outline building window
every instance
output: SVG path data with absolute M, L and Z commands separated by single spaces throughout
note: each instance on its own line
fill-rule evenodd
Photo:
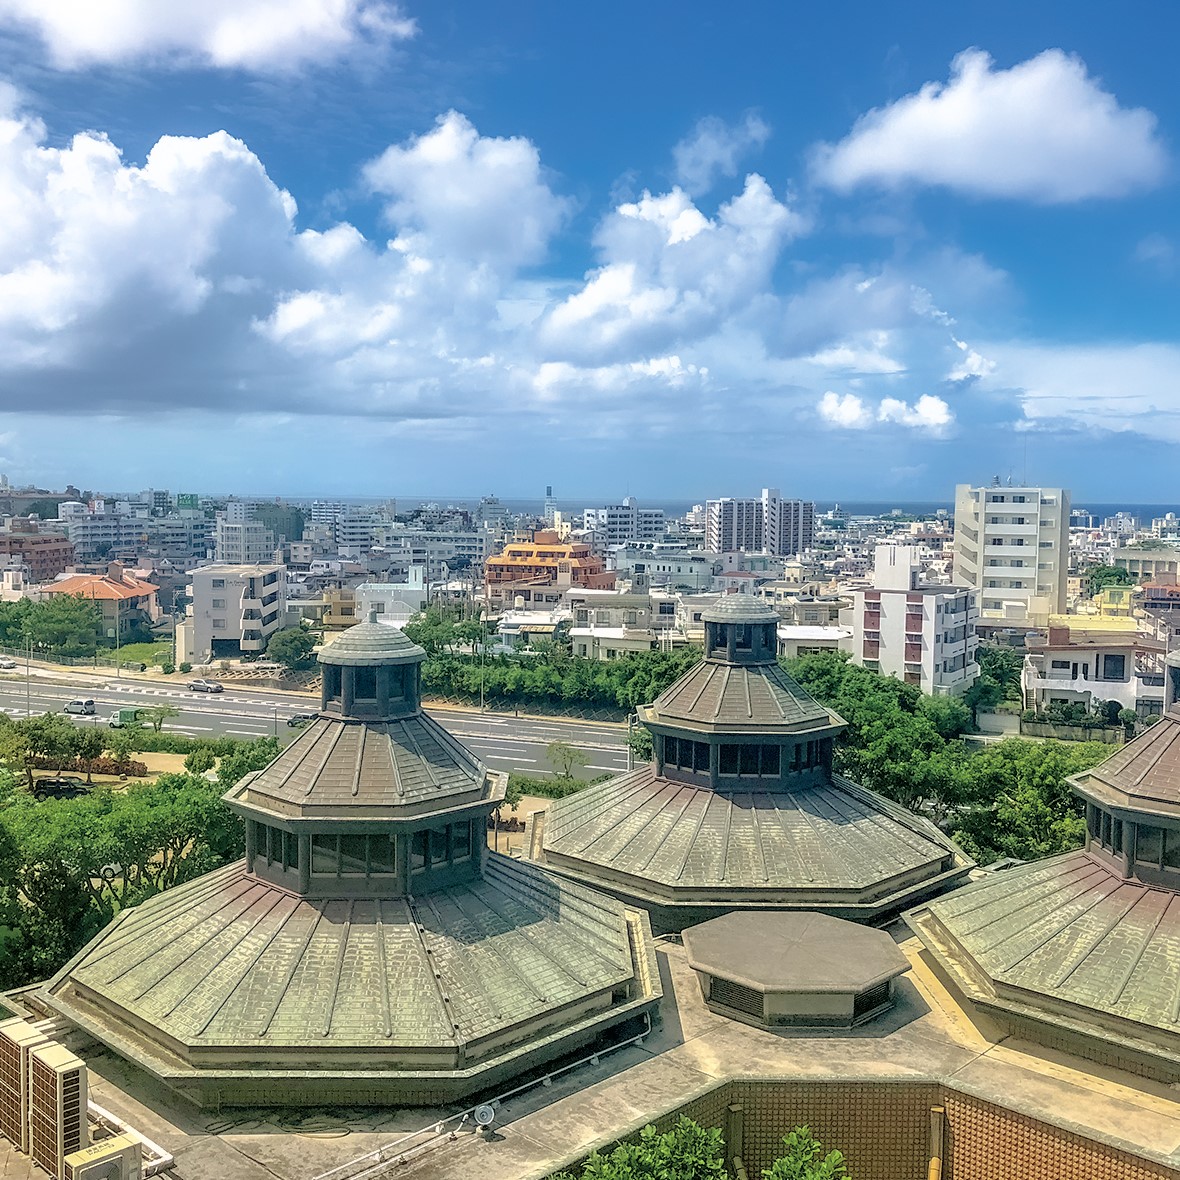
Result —
M 211 579 L 211 585 L 212 589 L 224 589 L 226 584 L 225 579 L 217 578 Z
M 429 845 L 430 865 L 434 867 L 445 864 L 448 859 L 448 831 L 446 827 L 430 829 L 429 834 Z
M 226 604 L 226 600 L 223 598 L 214 598 L 212 601 L 212 608 L 217 609 L 224 608 Z
M 366 876 L 367 870 L 366 835 L 346 834 L 339 837 L 339 858 L 340 872 L 341 876 L 360 877 Z
M 1140 825 L 1137 829 L 1135 857 L 1137 862 L 1145 864 L 1159 866 L 1161 861 L 1163 838 L 1163 830 L 1157 827 L 1145 825 Z
M 373 701 L 377 698 L 377 668 L 372 666 L 359 666 L 354 669 L 354 691 L 356 700 Z
M 337 876 L 339 862 L 338 837 L 334 835 L 313 835 L 311 840 L 312 860 L 312 874 L 319 876 Z
M 1103 658 L 1103 679 L 1120 681 L 1125 679 L 1126 656 L 1121 654 L 1117 655 L 1106 654 Z
M 212 629 L 219 630 L 224 630 L 226 627 L 226 620 L 223 618 L 214 618 L 212 621 Z
M 429 835 L 427 831 L 421 830 L 413 834 L 411 846 L 411 873 L 421 873 L 427 868 Z

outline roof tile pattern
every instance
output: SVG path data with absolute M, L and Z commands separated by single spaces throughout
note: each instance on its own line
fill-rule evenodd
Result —
M 673 724 L 678 722 L 739 727 L 747 730 L 765 726 L 782 727 L 842 724 L 841 720 L 816 701 L 774 663 L 740 666 L 705 661 L 696 665 L 658 697 L 649 714 L 652 721 Z
M 1156 802 L 1180 806 L 1180 709 L 1173 708 L 1160 721 L 1118 750 L 1096 767 L 1075 777 L 1075 781 L 1084 789 L 1089 779 L 1146 804 Z
M 633 974 L 623 905 L 547 876 L 533 866 L 490 855 L 484 880 L 417 899 L 305 900 L 247 876 L 240 862 L 171 890 L 131 910 L 90 945 L 76 963 L 50 983 L 50 992 L 68 1005 L 78 990 L 97 995 L 99 1008 L 129 1010 L 165 1035 L 192 1047 L 307 1048 L 452 1047 L 480 1039 L 629 980 Z
M 578 861 L 683 890 L 759 889 L 811 891 L 868 890 L 896 876 L 924 866 L 937 866 L 954 848 L 933 826 L 845 779 L 833 775 L 832 781 L 796 791 L 721 792 L 659 778 L 651 765 L 629 774 L 588 788 L 551 805 L 543 839 L 547 855 Z
M 1006 985 L 1093 1009 L 1105 1018 L 1111 1015 L 1172 1032 L 1180 1032 L 1180 894 L 1119 877 L 1083 850 L 999 873 L 928 905 L 930 915 L 1000 987 Z
M 444 801 L 482 789 L 485 775 L 482 765 L 453 736 L 424 713 L 402 720 L 386 722 L 353 722 L 320 716 L 266 768 L 242 782 L 251 799 L 264 805 L 268 799 L 305 809 L 392 807 Z

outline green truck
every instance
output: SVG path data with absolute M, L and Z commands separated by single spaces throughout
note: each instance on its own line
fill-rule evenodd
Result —
M 137 728 L 145 728 L 145 722 L 140 718 L 140 708 L 121 708 L 114 711 L 109 718 L 109 727 L 114 728 L 122 728 L 126 727 Z

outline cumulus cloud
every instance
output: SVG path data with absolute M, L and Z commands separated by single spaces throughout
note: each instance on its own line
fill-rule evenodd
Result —
M 385 198 L 386 218 L 401 229 L 406 243 L 448 256 L 489 260 L 498 264 L 527 265 L 542 261 L 551 238 L 570 210 L 570 201 L 553 193 L 544 179 L 538 149 L 525 138 L 482 137 L 465 117 L 452 110 L 438 119 L 432 132 L 391 147 L 365 168 L 364 175 L 373 192 Z
M 890 333 L 886 331 L 877 331 L 868 334 L 868 338 L 862 342 L 843 341 L 832 347 L 821 350 L 807 358 L 810 363 L 830 369 L 846 370 L 855 374 L 892 374 L 904 372 L 906 366 L 886 353 L 890 344 Z
M 729 124 L 715 116 L 703 117 L 690 135 L 673 148 L 676 182 L 689 193 L 696 195 L 709 191 L 720 177 L 732 178 L 737 175 L 740 160 L 753 150 L 761 147 L 770 137 L 770 127 L 755 112 L 747 112 L 741 123 Z
M 937 434 L 954 421 L 947 402 L 933 395 L 921 395 L 913 405 L 903 400 L 890 397 L 883 398 L 874 408 L 859 396 L 852 394 L 840 395 L 827 390 L 816 407 L 820 417 L 830 425 L 845 429 L 865 429 L 876 423 L 886 424 L 890 423 Z
M 361 47 L 380 48 L 415 35 L 416 27 L 391 0 L 203 0 L 199 3 L 165 3 L 149 0 L 0 0 L 0 26 L 32 33 L 42 41 L 56 67 L 67 69 L 82 69 L 98 65 L 146 64 L 187 67 L 197 66 L 275 72 L 334 60 Z
M 844 141 L 816 149 L 811 166 L 817 181 L 844 192 L 867 183 L 889 187 L 911 184 L 940 186 L 977 196 L 1025 199 L 1046 204 L 1119 196 L 1158 184 L 1166 166 L 1166 153 L 1157 133 L 1157 117 L 1145 108 L 1125 108 L 1089 74 L 1081 59 L 1053 48 L 1009 69 L 995 69 L 988 53 L 972 48 L 954 58 L 948 83 L 927 83 L 920 91 L 860 117 Z
M 681 188 L 657 196 L 645 191 L 639 201 L 623 203 L 604 219 L 594 238 L 603 264 L 588 275 L 583 285 L 548 313 L 541 324 L 541 339 L 547 347 L 568 357 L 606 356 L 613 360 L 635 353 L 649 355 L 716 330 L 727 318 L 771 291 L 770 276 L 783 245 L 804 229 L 802 217 L 776 198 L 762 176 L 750 174 L 741 193 L 720 206 L 715 217 L 707 217 Z

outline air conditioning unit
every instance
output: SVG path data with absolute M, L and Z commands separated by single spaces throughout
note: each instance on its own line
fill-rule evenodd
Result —
M 0 1135 L 7 1139 L 23 1154 L 28 1155 L 30 1150 L 29 1130 L 30 1054 L 32 1050 L 48 1045 L 49 1041 L 45 1034 L 20 1017 L 0 1022 Z
M 138 1140 L 130 1135 L 120 1135 L 94 1144 L 65 1158 L 61 1180 L 142 1180 L 142 1151 Z
M 29 1124 L 30 1134 L 30 1155 L 37 1164 L 57 1180 L 64 1176 L 64 1158 L 88 1146 L 87 1104 L 88 1100 L 87 1071 L 83 1062 L 62 1045 L 51 1044 L 31 1050 L 29 1075 L 30 1089 Z

